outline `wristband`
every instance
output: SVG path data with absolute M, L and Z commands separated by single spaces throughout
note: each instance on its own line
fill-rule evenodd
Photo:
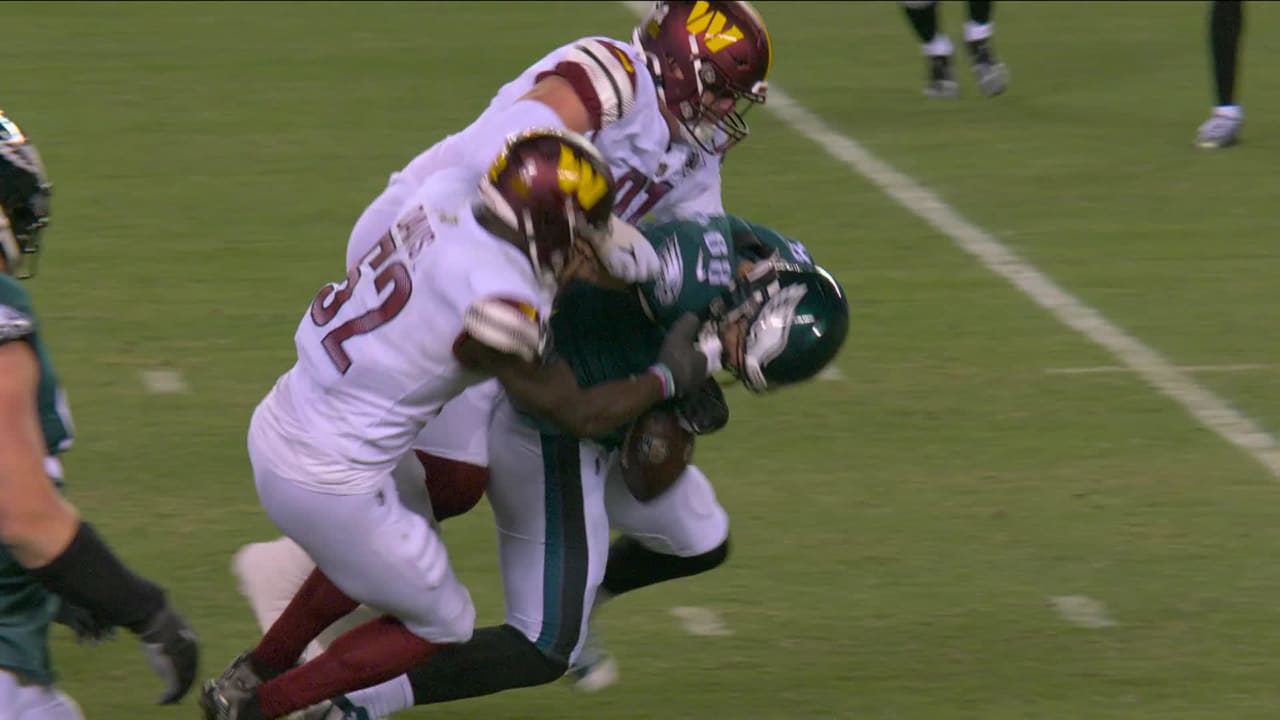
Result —
M 662 396 L 664 400 L 672 398 L 676 395 L 676 387 L 673 375 L 669 367 L 664 363 L 656 363 L 648 368 L 647 372 L 652 374 L 660 380 L 662 391 Z

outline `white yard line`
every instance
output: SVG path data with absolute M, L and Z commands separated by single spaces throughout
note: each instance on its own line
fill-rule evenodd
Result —
M 180 394 L 189 392 L 189 387 L 182 375 L 179 371 L 170 369 L 148 369 L 139 372 L 140 379 L 147 392 L 154 394 Z
M 718 613 L 710 609 L 697 607 L 674 607 L 669 611 L 672 615 L 680 620 L 684 628 L 689 634 L 699 636 L 728 636 L 734 633 L 727 627 Z
M 843 373 L 836 365 L 832 364 L 820 371 L 816 378 L 826 381 L 844 381 L 846 378 Z
M 1177 402 L 1197 421 L 1254 458 L 1280 480 L 1280 442 L 1267 431 L 1172 364 L 1158 352 L 1058 285 L 1053 279 L 999 241 L 992 234 L 967 220 L 927 187 L 899 171 L 797 103 L 776 84 L 771 84 L 765 109 L 883 191 L 886 195 L 951 239 L 953 243 L 1053 315 L 1059 321 L 1104 349 L 1154 388 Z M 638 2 L 624 2 L 632 12 L 641 17 L 651 4 Z
M 1272 364 L 1243 363 L 1239 364 L 1177 366 L 1178 370 L 1189 373 L 1220 373 L 1243 372 L 1275 370 L 1280 367 Z M 1088 374 L 1123 373 L 1135 372 L 1133 368 L 1125 366 L 1109 365 L 1105 366 L 1066 368 L 1046 368 L 1042 371 L 1047 374 L 1062 374 L 1067 375 Z
M 1109 617 L 1104 603 L 1090 597 L 1081 595 L 1070 595 L 1068 596 L 1056 596 L 1049 599 L 1060 616 L 1067 621 L 1078 626 L 1094 629 L 1116 626 L 1116 622 Z

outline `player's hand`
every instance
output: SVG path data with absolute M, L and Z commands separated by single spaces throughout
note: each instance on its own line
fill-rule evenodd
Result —
M 115 632 L 114 627 L 98 619 L 91 611 L 62 599 L 53 621 L 69 628 L 75 633 L 77 642 L 83 644 L 94 644 L 115 638 Z
M 149 620 L 145 630 L 137 635 L 145 655 L 154 670 L 167 685 L 164 692 L 158 704 L 172 704 L 178 702 L 190 689 L 195 681 L 198 661 L 198 643 L 195 633 L 185 621 L 167 604 Z
M 592 242 L 599 260 L 610 275 L 627 283 L 637 283 L 655 279 L 660 272 L 661 264 L 655 249 L 637 229 L 613 215 L 607 235 Z
M 670 372 L 675 387 L 674 395 L 683 395 L 695 388 L 708 377 L 707 357 L 695 344 L 701 328 L 701 322 L 697 316 L 691 313 L 685 313 L 672 324 L 665 337 L 658 358 L 658 363 L 666 366 Z
M 713 378 L 707 378 L 697 389 L 679 401 L 675 407 L 675 414 L 679 423 L 683 428 L 696 435 L 710 434 L 725 427 L 729 419 L 729 410 L 726 399 L 718 382 Z

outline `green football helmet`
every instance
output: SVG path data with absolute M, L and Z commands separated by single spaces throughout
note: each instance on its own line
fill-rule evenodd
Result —
M 48 222 L 50 187 L 42 162 L 34 146 L 16 125 L 0 111 L 0 250 L 8 266 L 8 272 L 20 278 L 29 277 L 34 274 L 36 258 L 40 248 L 40 235 Z
M 745 331 L 739 334 L 737 356 L 741 358 L 741 367 L 732 369 L 751 392 L 761 393 L 812 378 L 835 357 L 848 334 L 849 316 L 847 298 L 840 284 L 822 267 L 790 263 L 765 261 L 753 277 L 745 279 L 730 316 L 749 316 Z

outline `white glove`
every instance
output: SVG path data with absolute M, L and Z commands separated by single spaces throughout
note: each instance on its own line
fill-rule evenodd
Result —
M 608 234 L 594 242 L 596 253 L 608 273 L 619 280 L 630 284 L 656 279 L 661 271 L 661 263 L 655 250 L 645 237 L 632 225 L 612 215 Z

